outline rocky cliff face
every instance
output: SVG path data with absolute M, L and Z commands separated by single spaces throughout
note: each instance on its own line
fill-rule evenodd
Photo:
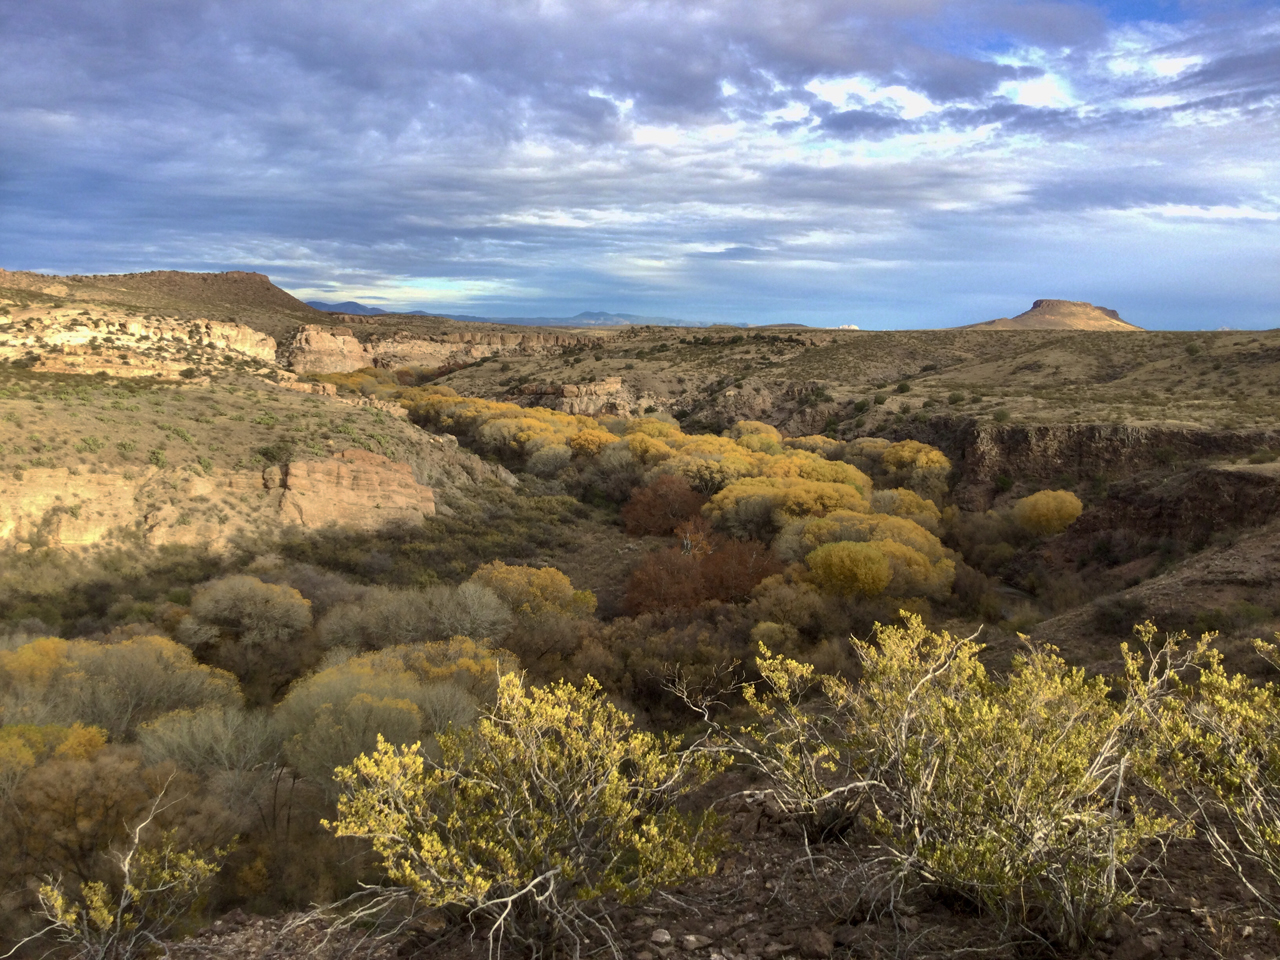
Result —
M 639 399 L 623 385 L 622 378 L 614 376 L 595 382 L 580 384 L 526 384 L 521 387 L 516 399 L 524 405 L 546 407 L 575 415 L 594 416 L 600 415 L 629 416 L 631 405 Z
M 1016 479 L 1053 480 L 1064 475 L 1076 478 L 1121 477 L 1175 462 L 1242 456 L 1280 441 L 1276 433 L 1260 431 L 1218 431 L 1162 426 L 1133 426 L 1114 424 L 1068 424 L 1036 426 L 981 424 L 966 418 L 938 417 L 923 424 L 907 424 L 895 431 L 894 439 L 918 439 L 940 447 L 950 456 L 965 481 L 978 484 L 992 482 L 1001 475 Z
M 410 465 L 394 463 L 385 457 L 362 450 L 348 449 L 325 461 L 303 461 L 269 469 L 263 474 L 266 489 L 281 491 L 278 506 L 281 522 L 311 529 L 332 525 L 351 526 L 373 530 L 392 522 L 418 523 L 436 513 L 433 490 L 415 482 Z
M 64 468 L 27 470 L 0 480 L 0 545 L 28 549 L 32 546 L 83 547 L 107 541 L 140 538 L 151 545 L 207 543 L 214 549 L 225 548 L 236 535 L 277 531 L 292 526 L 310 530 L 332 525 L 374 530 L 390 523 L 418 523 L 436 513 L 433 489 L 416 482 L 412 467 L 363 450 L 347 449 L 326 460 L 302 461 L 255 471 L 216 471 L 210 476 L 147 467 L 130 474 L 79 474 Z
M 0 359 L 23 362 L 39 371 L 89 374 L 103 372 L 120 377 L 160 376 L 175 377 L 188 368 L 238 362 L 255 370 L 275 366 L 276 340 L 245 325 L 198 319 L 193 321 L 159 318 L 140 318 L 116 311 L 86 311 L 75 308 L 30 308 L 0 317 Z
M 361 341 L 349 327 L 331 327 L 308 325 L 301 327 L 284 352 L 290 369 L 302 373 L 324 373 L 347 372 L 374 366 L 388 367 L 417 366 L 436 367 L 460 363 L 470 363 L 486 357 L 513 354 L 530 355 L 560 351 L 564 348 L 596 344 L 598 339 L 567 334 L 537 332 L 521 333 L 490 333 L 470 331 L 431 337 L 416 336 L 402 331 L 388 337 Z

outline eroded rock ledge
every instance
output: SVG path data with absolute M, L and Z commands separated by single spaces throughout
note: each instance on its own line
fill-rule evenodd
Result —
M 325 460 L 299 461 L 258 471 L 217 471 L 207 476 L 149 466 L 128 474 L 75 474 L 66 468 L 30 469 L 0 478 L 0 547 L 52 546 L 69 548 L 140 537 L 150 545 L 207 543 L 214 549 L 224 549 L 237 535 L 274 532 L 290 526 L 310 530 L 334 525 L 373 530 L 391 523 L 418 523 L 436 513 L 434 490 L 415 481 L 411 467 L 363 450 L 346 449 Z
M 300 328 L 283 352 L 290 369 L 300 373 L 334 373 L 349 372 L 367 367 L 432 366 L 470 362 L 496 355 L 557 353 L 566 348 L 599 345 L 600 339 L 563 333 L 485 333 L 477 332 L 451 333 L 436 337 L 420 336 L 399 332 L 387 338 L 360 341 L 350 327 L 306 325 Z

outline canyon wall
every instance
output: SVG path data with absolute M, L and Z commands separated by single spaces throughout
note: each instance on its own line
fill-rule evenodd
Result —
M 432 336 L 419 336 L 401 331 L 390 336 L 362 341 L 356 337 L 350 327 L 306 325 L 301 327 L 282 353 L 289 368 L 302 374 L 349 372 L 367 367 L 391 367 L 413 366 L 436 367 L 460 363 L 470 363 L 487 357 L 512 354 L 533 355 L 558 352 L 568 347 L 591 346 L 602 342 L 596 338 L 560 333 L 537 332 L 519 333 L 491 333 L 470 331 Z
M 177 377 L 192 366 L 237 363 L 253 368 L 274 367 L 278 345 L 273 338 L 242 324 L 197 319 L 190 321 L 160 318 L 142 318 L 115 311 L 88 311 L 70 308 L 55 309 L 31 308 L 0 317 L 0 360 L 21 363 L 41 372 L 92 374 L 100 372 L 126 378 L 150 376 Z
M 65 468 L 23 470 L 0 477 L 0 545 L 28 549 L 33 546 L 84 547 L 104 542 L 141 540 L 151 545 L 208 543 L 214 550 L 226 548 L 237 535 L 272 533 L 291 527 L 312 530 L 334 525 L 373 530 L 391 523 L 418 523 L 436 513 L 433 489 L 415 481 L 412 467 L 363 450 L 348 448 L 325 460 L 299 461 L 258 471 L 214 471 L 210 476 L 148 466 L 125 474 L 74 473 Z

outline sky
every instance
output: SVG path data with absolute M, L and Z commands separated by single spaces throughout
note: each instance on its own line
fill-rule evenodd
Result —
M 1092 301 L 1150 329 L 1280 328 L 1280 2 L 1180 0 L 216 0 L 0 0 L 0 267 L 58 273 L 255 269 L 302 298 L 485 316 L 566 316 L 592 309 L 733 323 L 792 322 L 877 328 L 942 327 L 1019 314 L 1037 297 Z

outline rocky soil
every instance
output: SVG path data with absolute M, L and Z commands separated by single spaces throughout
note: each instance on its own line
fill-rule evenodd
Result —
M 621 957 L 630 960 L 895 960 L 984 956 L 1009 959 L 1052 956 L 1043 942 L 975 912 L 968 904 L 918 888 L 891 904 L 872 881 L 877 849 L 868 836 L 855 835 L 837 843 L 805 842 L 799 825 L 783 817 L 762 796 L 748 794 L 720 803 L 733 833 L 733 848 L 722 858 L 717 875 L 659 893 L 643 902 L 609 911 Z M 1099 942 L 1064 955 L 1103 960 L 1209 960 L 1263 960 L 1278 955 L 1280 938 L 1273 924 L 1258 916 L 1241 885 L 1213 860 L 1201 843 L 1176 843 L 1157 878 L 1145 883 L 1141 894 L 1151 902 L 1108 930 Z M 416 931 L 382 944 L 348 935 L 326 937 L 325 925 L 297 916 L 268 919 L 232 912 L 193 938 L 170 948 L 175 960 L 215 960 L 367 957 L 372 960 L 395 957 L 471 960 L 491 957 L 485 931 L 449 924 L 429 913 L 418 922 Z M 597 955 L 610 956 L 603 943 L 596 944 Z

